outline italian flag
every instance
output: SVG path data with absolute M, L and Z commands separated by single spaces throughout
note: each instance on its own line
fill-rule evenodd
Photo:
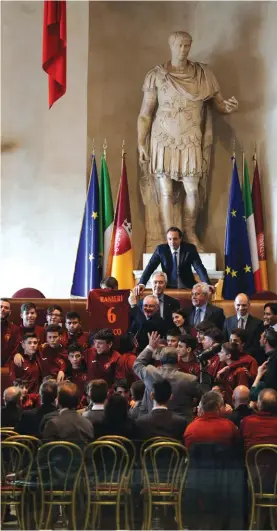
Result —
M 251 193 L 249 173 L 247 163 L 245 159 L 244 163 L 243 176 L 243 196 L 245 216 L 247 225 L 247 230 L 250 250 L 252 265 L 254 280 L 255 288 L 256 292 L 260 292 L 262 289 L 258 253 L 256 235 L 255 224 Z
M 114 212 L 112 196 L 109 173 L 108 168 L 106 161 L 105 155 L 102 155 L 101 163 L 100 186 L 100 252 L 103 256 L 103 278 L 108 277 L 107 267 L 108 259 L 110 250 L 111 240 L 113 230 Z

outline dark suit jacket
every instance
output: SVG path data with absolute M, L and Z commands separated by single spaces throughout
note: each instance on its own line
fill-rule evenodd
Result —
M 138 439 L 142 440 L 157 436 L 174 438 L 182 441 L 182 439 L 187 423 L 185 418 L 167 409 L 154 409 L 148 414 L 140 416 L 136 421 L 138 429 Z
M 42 440 L 45 442 L 60 440 L 64 440 L 78 444 L 86 444 L 90 442 L 94 439 L 94 433 L 92 425 L 89 420 L 78 414 L 76 410 L 63 409 L 58 415 L 54 416 L 47 422 L 42 435 Z
M 44 416 L 48 414 L 56 411 L 56 406 L 52 405 L 43 405 L 37 408 L 25 411 L 23 411 L 22 415 L 19 421 L 15 427 L 15 431 L 22 435 L 29 435 L 37 437 L 41 436 L 40 435 L 40 425 L 42 420 Z
M 102 422 L 104 417 L 104 409 L 100 410 L 100 409 L 95 410 L 87 409 L 82 415 L 82 416 L 90 421 L 93 425 L 96 423 Z
M 156 331 L 163 337 L 165 336 L 167 331 L 166 322 L 160 317 L 159 313 L 154 314 L 151 319 L 147 320 L 142 310 L 137 306 L 133 307 L 135 308 L 130 308 L 130 314 L 131 324 L 129 329 L 134 335 L 135 333 L 138 342 L 140 351 L 144 349 L 148 344 L 148 333 Z
M 11 403 L 1 408 L 1 426 L 2 428 L 7 427 L 15 427 L 21 416 L 22 412 L 22 410 L 16 405 L 12 403 Z
M 247 320 L 245 329 L 248 335 L 248 339 L 246 343 L 244 348 L 245 352 L 250 353 L 255 359 L 259 359 L 260 346 L 259 342 L 261 334 L 263 330 L 263 321 L 254 317 L 251 315 L 249 315 Z M 237 315 L 233 315 L 233 316 L 226 318 L 224 325 L 224 330 L 225 340 L 228 341 L 232 330 L 233 329 L 238 327 Z
M 163 309 L 163 320 L 165 321 L 167 330 L 170 329 L 174 328 L 174 324 L 172 318 L 172 313 L 175 311 L 180 309 L 180 301 L 177 299 L 164 294 Z M 143 306 L 143 300 L 140 300 L 138 305 L 142 312 Z
M 192 265 L 202 281 L 210 284 L 210 280 L 207 273 L 206 269 L 203 264 L 195 246 L 189 243 L 181 243 L 180 248 L 179 277 L 186 288 L 192 288 L 196 282 L 191 268 Z M 168 244 L 162 244 L 157 246 L 153 254 L 140 279 L 140 283 L 146 285 L 151 275 L 161 263 L 162 270 L 168 275 L 168 288 L 172 287 L 171 276 L 173 267 L 173 260 L 171 251 Z
M 220 308 L 210 303 L 208 303 L 206 307 L 206 311 L 205 313 L 204 320 L 206 320 L 210 321 L 215 324 L 215 326 L 222 330 L 224 325 L 225 320 L 225 316 L 223 311 L 222 308 Z M 192 308 L 188 315 L 188 321 L 191 326 L 194 326 L 194 321 L 196 309 L 197 308 L 193 307 Z
M 231 414 L 227 416 L 228 419 L 235 423 L 238 427 L 239 429 L 241 420 L 247 416 L 248 416 L 254 413 L 254 410 L 247 405 L 243 404 L 234 409 Z

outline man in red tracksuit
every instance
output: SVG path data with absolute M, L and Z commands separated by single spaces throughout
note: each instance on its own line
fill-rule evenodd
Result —
M 236 328 L 231 331 L 230 342 L 236 344 L 238 348 L 240 353 L 240 357 L 238 361 L 238 366 L 241 361 L 248 370 L 250 374 L 252 381 L 256 378 L 258 369 L 258 365 L 255 358 L 249 354 L 245 352 L 244 348 L 246 343 L 248 339 L 248 335 L 247 330 L 240 328 Z
M 193 374 L 199 378 L 200 372 L 200 365 L 197 361 L 194 352 L 197 346 L 197 339 L 191 335 L 187 334 L 188 335 L 183 335 L 179 336 L 177 351 L 178 355 L 178 366 L 180 371 L 186 373 Z
M 25 381 L 28 386 L 28 393 L 38 393 L 40 385 L 42 381 L 42 368 L 41 357 L 39 351 L 38 352 L 39 341 L 35 333 L 24 334 L 22 341 L 22 346 L 23 350 L 22 361 L 21 366 L 17 366 L 12 359 L 10 363 L 10 368 L 9 375 L 12 382 L 18 378 Z
M 136 359 L 136 354 L 135 354 L 137 347 L 136 341 L 134 336 L 131 332 L 120 336 L 120 341 L 119 345 L 120 355 L 116 365 L 115 380 L 127 380 L 129 390 L 134 381 L 138 380 L 138 378 L 135 374 L 133 370 L 133 366 Z
M 110 390 L 114 383 L 117 363 L 120 357 L 119 352 L 113 350 L 114 333 L 109 329 L 101 329 L 94 336 L 94 346 L 85 351 L 84 356 L 87 366 L 89 380 L 96 379 L 104 379 L 107 383 Z
M 249 387 L 250 379 L 250 375 L 248 370 L 245 366 L 243 362 L 240 358 L 240 353 L 238 348 L 236 344 L 232 343 L 223 343 L 222 348 L 218 355 L 220 362 L 225 366 L 219 370 L 216 375 L 216 380 L 224 383 L 225 387 L 225 399 L 228 404 L 232 405 L 232 399 L 233 391 L 237 386 L 242 385 Z M 228 370 L 225 368 L 228 367 Z
M 77 409 L 81 409 L 87 405 L 87 401 L 85 391 L 85 387 L 89 380 L 88 375 L 86 363 L 84 359 L 83 350 L 81 346 L 76 343 L 71 345 L 68 350 L 68 365 L 66 371 L 66 378 L 78 386 L 79 401 Z
M 16 347 L 20 342 L 20 336 L 19 327 L 8 320 L 8 319 L 11 314 L 11 307 L 10 302 L 7 298 L 2 298 L 1 301 L 1 367 L 7 366 L 8 362 L 14 351 Z
M 88 346 L 88 333 L 83 331 L 81 325 L 81 320 L 80 315 L 76 312 L 67 312 L 65 320 L 65 325 L 66 331 L 63 332 L 61 339 L 61 343 L 64 348 L 68 350 L 69 346 L 76 343 L 80 346 L 85 350 Z
M 61 335 L 62 333 L 61 328 L 58 323 L 57 325 L 52 324 L 47 327 L 45 331 L 46 342 L 40 347 L 43 377 L 52 375 L 51 376 L 56 379 L 59 384 L 64 378 L 67 365 L 68 361 L 68 355 L 66 350 L 61 344 Z

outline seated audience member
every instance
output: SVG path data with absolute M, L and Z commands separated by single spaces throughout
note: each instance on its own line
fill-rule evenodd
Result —
M 223 335 L 221 331 L 217 328 L 213 328 L 211 329 L 205 330 L 204 335 L 201 341 L 202 347 L 202 351 L 213 348 L 223 343 Z M 211 378 L 215 378 L 218 371 L 223 365 L 220 361 L 218 354 L 214 354 L 208 361 L 207 371 Z
M 234 389 L 239 385 L 243 385 L 248 386 L 250 381 L 250 375 L 247 369 L 244 364 L 240 359 L 240 352 L 236 344 L 226 342 L 228 343 L 223 343 L 221 350 L 218 354 L 220 361 L 224 366 L 217 372 L 216 376 L 216 380 L 224 382 L 225 386 L 226 394 L 226 400 L 231 406 L 232 402 L 232 394 Z M 238 359 L 240 362 L 239 364 Z
M 211 390 L 218 393 L 222 396 L 224 404 L 223 403 L 222 413 L 228 413 L 228 414 L 232 412 L 232 408 L 231 405 L 226 402 L 226 389 L 224 383 L 223 383 L 219 381 L 215 381 L 213 386 Z
M 116 278 L 110 276 L 102 280 L 100 284 L 101 289 L 112 290 L 118 290 L 118 282 Z
M 4 407 L 1 408 L 1 428 L 10 427 L 15 427 L 22 413 L 21 406 L 21 390 L 17 387 L 12 386 L 5 389 L 3 395 Z
M 94 346 L 85 351 L 84 356 L 87 366 L 89 380 L 104 379 L 107 383 L 110 390 L 113 386 L 115 377 L 117 363 L 120 357 L 120 353 L 113 349 L 114 335 L 111 329 L 102 329 L 94 334 Z
M 87 444 L 93 440 L 94 436 L 93 428 L 91 423 L 89 420 L 78 414 L 76 410 L 79 402 L 78 389 L 74 383 L 63 383 L 58 388 L 57 400 L 59 409 L 60 409 L 59 414 L 49 420 L 45 426 L 42 436 L 43 442 L 63 440 L 79 444 Z
M 83 416 L 92 422 L 93 425 L 98 422 L 102 421 L 104 417 L 104 409 L 105 403 L 107 399 L 108 393 L 108 386 L 105 380 L 101 379 L 89 381 L 88 388 L 88 393 L 90 402 L 83 414 Z
M 200 322 L 207 320 L 211 321 L 216 328 L 223 329 L 225 318 L 224 313 L 222 309 L 214 305 L 209 302 L 210 290 L 209 285 L 204 282 L 199 282 L 193 286 L 192 291 L 191 300 L 192 304 L 192 308 L 188 314 L 188 322 L 191 326 L 195 328 Z
M 277 303 L 273 302 L 269 302 L 264 305 L 264 314 L 263 318 L 264 328 L 273 327 L 276 332 L 277 332 Z
M 11 356 L 14 352 L 16 347 L 20 342 L 20 336 L 19 327 L 11 322 L 9 318 L 11 314 L 11 306 L 10 301 L 6 298 L 2 298 L 1 301 L 1 367 L 7 366 Z
M 15 426 L 15 431 L 20 434 L 25 435 L 29 435 L 39 437 L 40 433 L 39 430 L 41 422 L 44 416 L 55 411 L 56 411 L 56 407 L 55 402 L 57 395 L 57 383 L 53 380 L 49 380 L 42 383 L 39 390 L 40 400 L 41 405 L 39 407 L 29 410 L 23 412 L 20 419 Z
M 164 293 L 167 285 L 167 276 L 165 272 L 161 271 L 157 271 L 152 274 L 151 280 L 152 290 L 152 294 L 158 298 L 159 302 L 159 311 L 160 317 L 164 319 L 167 329 L 173 327 L 172 313 L 180 308 L 180 303 L 178 299 L 169 296 Z M 143 299 L 138 304 L 141 310 L 143 309 Z
M 11 381 L 12 381 L 18 378 L 23 379 L 27 382 L 28 386 L 28 393 L 38 393 L 40 385 L 42 381 L 42 368 L 41 357 L 38 350 L 39 342 L 37 335 L 34 333 L 28 333 L 23 336 L 22 343 L 22 349 L 23 351 L 21 364 L 20 366 L 16 365 L 15 360 L 10 361 L 10 377 Z
M 129 404 L 130 393 L 130 389 L 128 385 L 128 383 L 126 379 L 120 379 L 115 381 L 114 388 L 115 393 L 121 395 L 127 402 Z
M 250 392 L 249 388 L 243 385 L 240 385 L 234 389 L 232 399 L 234 408 L 232 413 L 227 417 L 239 427 L 242 419 L 252 414 L 253 414 L 253 409 L 249 405 L 249 400 Z
M 53 305 L 49 307 L 48 307 L 46 311 L 46 326 L 53 325 L 58 325 L 62 328 L 63 311 L 60 305 Z
M 65 325 L 66 331 L 64 331 L 61 339 L 61 343 L 67 350 L 71 344 L 78 344 L 85 350 L 88 345 L 88 333 L 83 331 L 81 325 L 81 320 L 80 315 L 76 312 L 67 312 L 65 320 Z
M 149 344 L 137 358 L 134 365 L 134 371 L 140 379 L 144 381 L 146 387 L 142 407 L 145 412 L 150 412 L 153 405 L 150 396 L 155 382 L 165 379 L 169 380 L 172 387 L 172 398 L 168 405 L 169 409 L 184 416 L 189 420 L 192 418 L 192 410 L 195 398 L 199 399 L 202 393 L 201 388 L 198 384 L 196 377 L 190 374 L 180 372 L 178 369 L 178 358 L 177 349 L 170 347 L 166 347 L 162 349 L 160 358 L 161 366 L 157 367 L 153 366 L 152 361 L 152 355 L 159 344 L 159 335 L 154 331 L 149 337 Z
M 104 416 L 102 421 L 94 425 L 95 437 L 98 437 L 106 435 L 117 435 L 132 439 L 136 439 L 137 432 L 135 423 L 128 417 L 128 405 L 126 399 L 117 394 L 113 394 L 106 401 L 104 409 Z
M 251 354 L 252 356 L 256 358 L 256 356 L 259 351 L 259 341 L 262 330 L 262 326 L 263 324 L 261 320 L 254 317 L 249 313 L 250 307 L 250 302 L 249 298 L 246 294 L 242 293 L 237 295 L 235 299 L 234 304 L 236 312 L 236 315 L 228 317 L 225 321 L 224 328 L 224 332 L 225 340 L 228 341 L 232 332 L 233 328 L 242 328 L 246 330 L 248 335 L 248 338 L 244 348 L 246 352 Z
M 18 378 L 13 381 L 13 386 L 19 388 L 21 393 L 21 407 L 24 411 L 25 410 L 31 409 L 39 406 L 40 404 L 40 400 L 39 393 L 30 393 L 28 392 L 28 388 L 29 384 L 28 381 Z
M 136 353 L 137 344 L 133 334 L 131 333 L 121 335 L 119 341 L 119 348 L 120 356 L 116 364 L 115 377 L 116 380 L 127 379 L 129 388 L 137 378 L 133 371 L 133 366 L 136 359 Z
M 255 358 L 249 354 L 245 353 L 245 345 L 248 338 L 248 334 L 246 330 L 238 328 L 232 330 L 230 337 L 230 342 L 237 345 L 240 353 L 240 357 L 238 363 L 243 362 L 244 366 L 247 368 L 253 381 L 257 374 L 258 366 L 257 362 Z
M 244 444 L 246 450 L 252 446 L 259 444 L 273 444 L 277 445 L 277 392 L 273 389 L 263 389 L 258 396 L 258 411 L 242 420 L 240 424 L 240 428 Z
M 222 411 L 224 404 L 222 396 L 218 393 L 214 391 L 209 391 L 202 396 L 198 411 L 199 416 L 188 425 L 184 433 L 184 443 L 187 448 L 191 448 L 192 445 L 202 443 L 209 443 L 233 445 L 238 442 L 239 434 L 237 427 L 228 419 L 223 416 Z
M 50 375 L 57 380 L 58 383 L 64 379 L 66 369 L 68 361 L 67 352 L 61 344 L 61 327 L 57 324 L 55 325 L 49 325 L 45 330 L 45 334 L 46 342 L 40 348 L 41 353 L 42 365 L 43 377 Z
M 181 440 L 188 421 L 185 418 L 172 412 L 168 408 L 168 404 L 171 398 L 172 389 L 169 380 L 162 380 L 153 384 L 153 390 L 150 395 L 150 396 L 153 401 L 153 407 L 150 413 L 140 416 L 136 421 L 138 429 L 138 439 L 143 440 L 158 436 L 165 437 L 169 437 Z
M 179 336 L 177 351 L 178 355 L 178 366 L 180 371 L 185 373 L 194 374 L 198 379 L 200 372 L 200 365 L 197 360 L 195 356 L 194 352 L 197 346 L 197 342 L 196 338 L 192 336 L 187 334 L 188 335 L 183 335 Z
M 141 351 L 148 345 L 148 334 L 154 331 L 158 332 L 161 337 L 165 336 L 167 329 L 166 322 L 161 317 L 159 311 L 159 301 L 157 297 L 153 295 L 147 295 L 143 300 L 143 305 L 142 310 L 136 305 L 136 297 L 131 290 L 129 299 L 130 309 L 130 316 L 131 324 L 129 329 L 136 337 L 138 343 L 139 351 Z
M 167 346 L 170 347 L 177 348 L 180 334 L 180 331 L 176 329 L 171 329 L 173 330 L 169 330 L 166 335 Z
M 177 328 L 180 333 L 181 334 L 185 335 L 186 334 L 191 334 L 192 332 L 192 327 L 186 322 L 187 320 L 187 312 L 183 309 L 178 309 L 172 312 L 172 319 L 174 324 Z
M 271 326 L 262 333 L 260 340 L 260 346 L 264 349 L 267 359 L 258 369 L 257 376 L 251 388 L 250 395 L 250 399 L 255 402 L 259 393 L 263 388 L 272 388 L 277 390 L 277 333 Z
M 129 417 L 135 420 L 141 415 L 141 410 L 142 402 L 145 390 L 145 385 L 143 381 L 139 380 L 138 380 L 134 382 L 133 383 L 131 387 L 131 397 L 129 413 Z
M 89 380 L 88 375 L 87 366 L 84 358 L 83 351 L 82 347 L 77 344 L 71 344 L 68 350 L 68 360 L 69 364 L 66 370 L 66 379 L 68 379 L 72 382 L 77 386 L 79 392 L 79 396 L 80 400 L 78 404 L 78 409 L 85 407 L 87 403 L 85 395 L 85 386 Z

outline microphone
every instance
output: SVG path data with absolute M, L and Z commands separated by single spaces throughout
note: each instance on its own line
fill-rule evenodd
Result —
M 218 354 L 221 350 L 221 344 L 219 343 L 215 343 L 215 344 L 196 355 L 197 361 L 202 364 L 206 362 L 216 354 Z

